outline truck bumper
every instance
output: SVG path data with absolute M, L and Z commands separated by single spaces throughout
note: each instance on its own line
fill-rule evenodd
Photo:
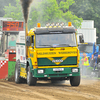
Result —
M 72 68 L 40 68 L 42 69 L 38 68 L 40 69 L 35 69 L 32 71 L 33 77 L 39 78 L 50 77 L 56 77 L 54 78 L 59 77 L 65 77 L 76 76 L 80 76 L 80 68 L 74 67 L 70 67 Z M 75 69 L 77 69 L 73 71 L 75 72 L 72 72 L 72 69 Z M 78 68 L 78 71 L 75 71 L 77 70 Z M 38 72 L 38 70 L 39 70 L 39 71 Z

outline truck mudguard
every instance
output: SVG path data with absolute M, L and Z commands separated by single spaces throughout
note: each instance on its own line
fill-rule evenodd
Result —
M 30 67 L 30 71 L 32 72 L 33 66 L 32 67 L 32 62 L 30 58 L 28 58 L 27 61 L 28 62 Z

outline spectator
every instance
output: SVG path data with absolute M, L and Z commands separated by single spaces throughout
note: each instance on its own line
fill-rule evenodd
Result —
M 86 53 L 83 53 L 84 58 L 82 59 L 83 63 L 82 74 L 85 75 L 86 75 L 86 70 L 89 65 L 89 61 L 87 55 L 86 57 Z
M 9 47 L 12 46 L 16 46 L 16 42 L 14 38 L 15 37 L 11 37 L 11 42 L 10 40 L 8 45 Z
M 97 65 L 100 61 L 100 55 L 99 53 L 97 60 Z
M 99 53 L 97 60 L 97 68 L 100 68 L 100 55 Z
M 96 61 L 93 54 L 92 53 L 92 58 L 90 60 L 90 67 L 93 67 L 95 71 L 96 65 Z

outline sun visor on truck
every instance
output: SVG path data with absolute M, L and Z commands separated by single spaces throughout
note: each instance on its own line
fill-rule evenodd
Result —
M 42 34 L 40 33 L 44 34 L 42 33 L 46 34 L 44 33 L 49 33 L 49 32 L 48 28 L 36 28 L 35 30 L 35 34 Z
M 60 32 L 60 34 L 63 30 L 63 28 L 61 27 L 58 28 L 58 27 L 54 28 L 48 28 L 49 32 Z
M 40 34 L 53 33 L 53 32 L 56 33 L 75 33 L 75 29 L 72 27 L 58 27 L 56 28 L 36 28 L 35 30 L 35 34 Z
M 75 28 L 73 27 L 64 27 L 63 30 L 64 33 L 75 33 Z

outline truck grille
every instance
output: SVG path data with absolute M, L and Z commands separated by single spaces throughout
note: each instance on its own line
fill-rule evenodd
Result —
M 67 58 L 63 60 L 63 57 L 53 57 L 52 59 L 46 58 L 39 58 L 37 59 L 38 63 L 38 66 L 56 66 L 61 65 L 59 66 L 66 65 L 77 65 L 77 57 L 76 56 L 74 57 L 67 57 Z

